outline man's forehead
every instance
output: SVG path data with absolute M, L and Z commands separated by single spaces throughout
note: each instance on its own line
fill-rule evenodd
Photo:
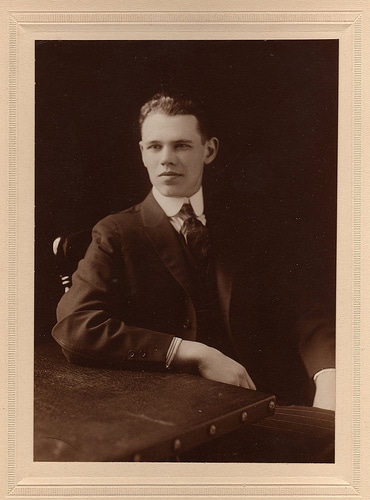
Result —
M 193 115 L 167 115 L 160 113 L 150 113 L 145 119 L 142 125 L 142 137 L 146 140 L 159 140 L 163 138 L 175 140 L 180 139 L 186 139 L 193 140 L 198 137 L 201 137 L 197 118 Z

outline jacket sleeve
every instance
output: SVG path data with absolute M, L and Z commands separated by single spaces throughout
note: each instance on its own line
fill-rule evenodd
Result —
M 92 241 L 83 260 L 81 260 L 72 278 L 72 288 L 62 296 L 57 308 L 57 322 L 51 334 L 61 347 L 68 360 L 75 363 L 111 366 L 116 366 L 124 368 L 142 367 L 146 369 L 164 369 L 167 350 L 172 340 L 172 335 L 127 324 L 122 319 L 122 314 L 118 314 L 116 305 L 117 299 L 115 294 L 117 267 L 122 266 L 121 241 L 115 222 L 110 219 L 104 219 L 93 228 Z
M 323 369 L 335 367 L 335 315 L 331 308 L 322 303 L 314 305 L 302 315 L 296 325 L 299 341 L 299 351 L 306 370 L 310 378 Z

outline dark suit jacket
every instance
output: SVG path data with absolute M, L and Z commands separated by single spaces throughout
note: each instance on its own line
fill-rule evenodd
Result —
M 144 369 L 164 369 L 166 354 L 173 336 L 191 340 L 197 340 L 197 324 L 195 310 L 191 298 L 189 277 L 179 237 L 151 193 L 144 201 L 128 210 L 107 217 L 94 226 L 92 242 L 73 277 L 73 287 L 62 297 L 57 310 L 58 323 L 53 330 L 53 335 L 70 361 L 125 367 L 138 367 Z M 261 270 L 260 252 L 255 246 L 256 238 L 245 239 L 232 232 L 232 226 L 226 221 L 222 224 L 212 217 L 211 211 L 206 211 L 207 222 L 211 235 L 220 305 L 227 333 L 234 348 L 236 359 L 244 364 L 260 390 L 277 393 L 282 399 L 300 403 L 305 402 L 307 384 L 317 370 L 334 365 L 333 329 L 329 327 L 324 314 L 292 314 L 293 318 L 288 320 L 280 310 L 296 308 L 289 303 L 284 305 L 273 290 L 273 279 L 266 270 Z M 224 232 L 226 225 L 229 232 Z

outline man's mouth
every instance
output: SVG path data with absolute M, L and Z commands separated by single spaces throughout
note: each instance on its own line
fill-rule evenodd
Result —
M 167 171 L 165 172 L 161 172 L 163 173 L 159 174 L 159 177 L 173 177 L 182 176 L 182 174 L 175 172 L 171 171 Z

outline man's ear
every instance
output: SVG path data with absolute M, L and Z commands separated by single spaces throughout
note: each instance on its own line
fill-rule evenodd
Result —
M 139 144 L 140 151 L 141 153 L 142 161 L 145 167 L 146 167 L 144 159 L 144 148 L 143 141 L 140 141 Z
M 217 155 L 217 154 L 219 147 L 219 140 L 215 137 L 210 138 L 212 139 L 207 140 L 206 147 L 206 154 L 204 162 L 205 164 L 209 164 L 214 160 Z

